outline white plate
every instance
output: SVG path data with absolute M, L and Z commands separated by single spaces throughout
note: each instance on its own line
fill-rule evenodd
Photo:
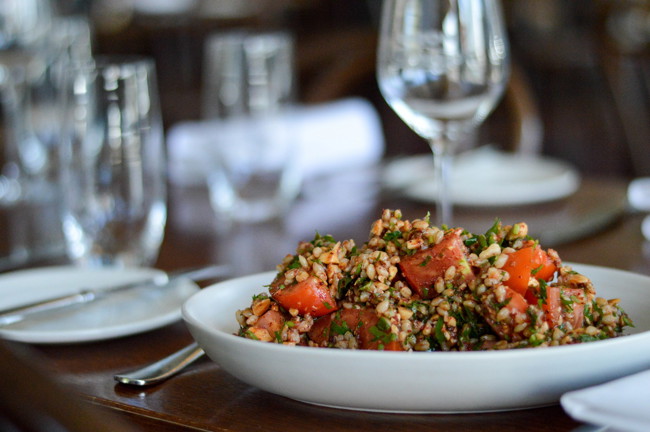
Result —
M 498 206 L 531 204 L 551 201 L 567 197 L 576 191 L 580 182 L 580 177 L 576 170 L 566 163 L 546 157 L 525 157 L 510 153 L 499 152 L 488 147 L 484 147 L 459 155 L 453 163 L 450 195 L 454 204 L 466 206 Z M 383 177 L 384 184 L 389 188 L 402 190 L 405 196 L 423 202 L 435 202 L 437 195 L 437 185 L 433 175 L 433 159 L 431 155 L 419 155 L 395 160 L 386 166 Z
M 575 265 L 574 269 L 592 278 L 599 295 L 608 298 L 621 298 L 623 306 L 635 321 L 636 327 L 631 329 L 628 336 L 584 344 L 547 348 L 500 351 L 432 353 L 361 351 L 286 346 L 250 340 L 232 335 L 238 328 L 234 311 L 249 306 L 253 294 L 263 292 L 275 273 L 270 272 L 218 283 L 192 296 L 183 306 L 183 317 L 196 341 L 221 368 L 248 384 L 273 393 L 309 403 L 356 410 L 408 413 L 460 413 L 520 409 L 557 403 L 563 392 L 600 383 L 645 369 L 650 367 L 650 277 L 595 266 Z
M 116 293 L 88 304 L 31 316 L 24 321 L 0 328 L 0 337 L 13 340 L 32 343 L 68 343 L 93 341 L 130 335 L 154 329 L 176 321 L 181 317 L 180 309 L 183 302 L 199 289 L 193 282 L 184 280 L 161 289 L 137 289 Z M 68 266 L 58 266 L 12 272 L 0 276 L 0 309 L 10 308 L 57 296 L 74 293 L 84 288 L 100 289 L 124 283 L 146 279 L 162 272 L 152 269 L 87 269 Z

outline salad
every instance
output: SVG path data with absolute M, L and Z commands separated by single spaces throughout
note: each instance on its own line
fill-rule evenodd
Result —
M 371 226 L 368 241 L 358 247 L 352 239 L 339 241 L 328 235 L 316 234 L 312 241 L 299 242 L 295 254 L 287 255 L 277 268 L 277 274 L 265 291 L 253 297 L 250 306 L 236 312 L 240 336 L 270 343 L 334 348 L 404 351 L 464 351 L 553 346 L 588 342 L 620 336 L 624 328 L 633 324 L 619 304 L 619 300 L 599 298 L 590 279 L 564 264 L 555 250 L 545 249 L 528 235 L 527 223 L 504 225 L 498 219 L 484 234 L 475 234 L 461 228 L 437 227 L 430 224 L 428 215 L 422 219 L 404 220 L 400 210 L 387 210 Z

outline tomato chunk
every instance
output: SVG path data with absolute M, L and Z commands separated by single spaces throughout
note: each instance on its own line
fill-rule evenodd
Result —
M 255 324 L 255 327 L 267 330 L 271 334 L 281 330 L 284 324 L 284 318 L 282 314 L 278 311 L 270 309 L 261 316 Z
M 381 317 L 379 317 L 373 309 L 343 309 L 337 312 L 321 317 L 316 321 L 309 332 L 310 339 L 321 346 L 326 346 L 327 342 L 331 342 L 335 336 L 351 332 L 355 337 L 358 343 L 358 348 L 368 350 L 382 350 L 399 351 L 404 350 L 402 346 L 390 332 L 390 328 L 383 323 L 380 323 Z
M 566 322 L 571 324 L 572 328 L 582 327 L 584 316 L 585 296 L 583 290 L 578 288 L 566 288 L 558 286 L 546 286 L 544 295 L 540 295 L 539 288 L 529 289 L 526 296 L 527 301 L 531 304 L 537 304 L 541 300 L 541 305 L 544 312 L 549 326 L 554 327 Z
M 547 286 L 546 289 L 546 298 L 542 305 L 542 307 L 546 314 L 546 320 L 551 327 L 557 326 L 560 323 L 562 315 L 562 308 L 560 294 L 560 288 L 555 286 Z
M 523 296 L 526 294 L 531 276 L 547 281 L 551 279 L 557 270 L 555 265 L 546 252 L 537 245 L 531 245 L 508 254 L 508 259 L 503 269 L 509 273 L 509 279 L 503 283 Z
M 511 314 L 520 313 L 526 313 L 529 304 L 521 294 L 514 290 L 506 287 L 506 299 L 508 299 L 507 303 L 504 307 L 510 310 Z
M 563 322 L 567 322 L 571 324 L 574 329 L 583 326 L 584 316 L 584 309 L 586 301 L 586 298 L 584 290 L 577 288 L 561 288 L 561 296 L 568 301 L 562 303 L 562 314 Z
M 331 294 L 327 284 L 320 279 L 314 276 L 310 276 L 306 279 L 288 286 L 284 286 L 276 281 L 270 290 L 272 296 L 280 305 L 286 309 L 296 309 L 300 314 L 304 315 L 309 314 L 314 317 L 322 316 L 331 313 L 337 309 L 337 305 L 335 300 Z
M 515 322 L 519 322 L 522 319 L 528 319 L 527 312 L 529 305 L 522 295 L 510 288 L 504 286 L 505 294 L 504 299 L 500 305 L 496 305 L 496 299 L 487 297 L 483 299 L 484 317 L 496 334 L 505 339 L 514 341 L 521 340 L 522 335 L 514 332 Z M 506 310 L 511 319 L 506 319 L 506 317 L 500 316 L 502 308 Z
M 436 295 L 433 287 L 437 279 L 444 276 L 446 271 L 452 266 L 456 266 L 456 276 L 461 280 L 468 282 L 475 277 L 466 262 L 467 250 L 460 236 L 460 231 L 447 232 L 441 242 L 429 248 L 417 252 L 413 255 L 402 258 L 399 264 L 401 270 L 410 287 L 423 298 L 432 298 Z

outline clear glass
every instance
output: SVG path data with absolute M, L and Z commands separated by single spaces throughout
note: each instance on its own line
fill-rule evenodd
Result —
M 217 214 L 229 220 L 244 222 L 260 222 L 281 216 L 298 194 L 300 187 L 300 180 L 295 162 L 296 155 L 289 117 L 293 101 L 294 78 L 293 59 L 293 40 L 288 34 L 281 32 L 259 33 L 232 32 L 213 35 L 206 41 L 203 95 L 203 117 L 217 125 L 219 132 L 212 137 L 212 168 L 208 180 L 211 202 Z
M 428 141 L 434 156 L 434 170 L 437 188 L 437 223 L 449 225 L 453 223 L 452 201 L 449 195 L 449 184 L 453 152 L 462 136 L 478 126 L 491 112 L 503 94 L 509 75 L 509 47 L 500 2 L 496 0 L 385 0 L 382 12 L 378 54 L 377 79 L 383 97 L 400 118 L 413 130 Z
M 60 151 L 60 175 L 63 198 L 62 222 L 69 256 L 73 262 L 86 265 L 143 266 L 151 265 L 156 259 L 163 237 L 167 214 L 166 205 L 166 160 L 154 65 L 151 60 L 138 58 L 109 58 L 99 58 L 92 64 L 68 69 L 63 105 L 64 113 L 63 132 Z
M 46 0 L 11 1 L 4 2 L 0 11 L 0 118 L 3 132 L 0 136 L 0 204 L 7 219 L 6 224 L 11 227 L 8 248 L 0 253 L 9 265 L 16 266 L 53 259 L 61 259 L 66 255 L 59 214 L 60 197 L 57 179 L 58 165 L 58 147 L 61 124 L 59 97 L 62 70 L 67 64 L 92 59 L 90 23 L 83 17 L 59 17 L 54 15 Z

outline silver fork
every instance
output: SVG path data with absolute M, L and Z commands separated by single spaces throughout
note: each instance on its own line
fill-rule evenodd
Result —
M 147 386 L 155 384 L 165 380 L 179 373 L 186 367 L 204 355 L 204 351 L 195 342 L 172 354 L 147 366 L 130 371 L 114 375 L 114 379 L 120 383 L 128 385 L 141 386 Z

